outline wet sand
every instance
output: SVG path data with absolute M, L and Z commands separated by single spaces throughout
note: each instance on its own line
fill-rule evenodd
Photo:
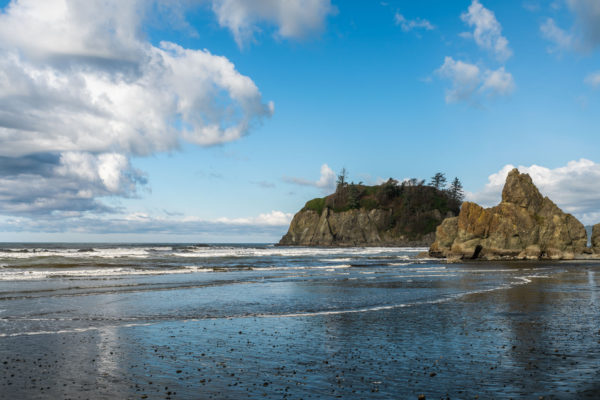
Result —
M 190 320 L 167 320 L 129 326 L 119 323 L 87 331 L 0 337 L 0 399 L 50 398 L 96 399 L 109 398 L 294 398 L 415 398 L 422 394 L 428 399 L 487 399 L 496 398 L 561 399 L 600 398 L 600 268 L 593 263 L 560 264 L 560 270 L 543 278 L 530 278 L 530 282 L 513 287 L 466 295 L 449 301 L 354 313 L 221 318 Z

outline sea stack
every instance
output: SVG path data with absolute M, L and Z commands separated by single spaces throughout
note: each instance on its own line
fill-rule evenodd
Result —
M 340 185 L 334 193 L 328 196 L 311 200 L 294 216 L 287 233 L 280 240 L 279 245 L 287 246 L 431 246 L 435 237 L 435 228 L 447 217 L 452 217 L 458 214 L 460 202 L 453 198 L 450 192 L 421 184 L 412 185 L 391 179 L 381 185 L 371 186 L 356 184 Z
M 444 220 L 436 231 L 436 238 L 429 251 L 431 256 L 452 258 L 493 260 L 504 259 L 572 259 L 577 255 L 587 252 L 587 234 L 583 224 L 570 214 L 565 213 L 547 197 L 542 196 L 529 175 L 520 173 L 516 168 L 508 174 L 502 193 L 502 202 L 493 208 L 484 208 L 472 202 L 464 202 L 458 216 Z M 600 226 L 594 226 L 596 234 L 596 251 L 600 253 Z

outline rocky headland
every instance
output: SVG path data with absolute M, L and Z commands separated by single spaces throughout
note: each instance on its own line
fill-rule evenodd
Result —
M 326 197 L 310 200 L 294 217 L 287 232 L 278 244 L 284 246 L 430 246 L 434 239 L 436 227 L 447 217 L 452 217 L 458 214 L 460 202 L 453 198 L 450 192 L 420 183 L 401 183 L 391 179 L 385 183 L 375 186 L 367 186 L 360 184 L 338 185 L 336 192 Z
M 516 168 L 508 174 L 502 193 L 502 202 L 495 207 L 485 208 L 471 202 L 464 202 L 458 216 L 446 219 L 437 228 L 434 243 L 430 246 L 429 255 L 436 257 L 445 257 L 451 259 L 479 259 L 488 260 L 511 259 L 569 259 L 591 257 L 591 253 L 600 253 L 600 224 L 593 227 L 592 240 L 592 248 L 587 248 L 587 235 L 584 225 L 570 214 L 564 212 L 547 197 L 542 196 L 529 175 L 520 173 Z

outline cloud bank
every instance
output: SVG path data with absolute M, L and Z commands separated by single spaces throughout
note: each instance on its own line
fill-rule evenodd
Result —
M 0 225 L 0 232 L 43 232 L 52 233 L 71 232 L 88 235 L 101 234 L 117 235 L 122 234 L 208 235 L 210 237 L 220 237 L 230 235 L 244 235 L 251 237 L 268 235 L 277 237 L 282 235 L 288 227 L 293 215 L 279 211 L 271 211 L 271 212 L 248 218 L 205 220 L 194 217 L 178 217 L 170 216 L 166 217 L 152 216 L 142 213 L 131 214 L 111 217 L 87 216 L 80 218 L 64 216 L 51 218 L 37 219 L 18 217 L 5 217 Z
M 181 141 L 207 146 L 238 140 L 274 111 L 273 103 L 263 101 L 260 91 L 250 78 L 241 74 L 228 59 L 205 50 L 186 49 L 175 43 L 161 42 L 157 47 L 148 42 L 140 28 L 144 15 L 152 1 L 86 0 L 12 0 L 0 16 L 0 211 L 28 215 L 44 212 L 109 211 L 97 198 L 105 196 L 133 197 L 146 182 L 143 173 L 132 168 L 129 157 L 133 155 L 143 156 L 178 148 Z
M 581 159 L 576 161 L 571 161 L 565 166 L 552 169 L 536 165 L 518 167 L 519 171 L 530 175 L 534 183 L 543 195 L 547 196 L 565 211 L 572 214 L 585 224 L 594 224 L 600 222 L 600 188 L 597 184 L 600 180 L 600 164 L 586 159 Z M 508 174 L 515 166 L 508 164 L 499 171 L 489 176 L 488 182 L 480 192 L 466 194 L 466 199 L 487 207 L 494 206 L 500 202 L 502 189 Z

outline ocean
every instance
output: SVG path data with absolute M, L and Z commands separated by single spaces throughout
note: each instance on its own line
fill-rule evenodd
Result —
M 271 244 L 11 244 L 0 244 L 0 398 L 415 398 L 422 393 L 429 398 L 582 398 L 600 398 L 600 264 L 595 262 L 543 262 L 449 263 L 421 256 L 425 248 L 323 248 L 277 247 Z

